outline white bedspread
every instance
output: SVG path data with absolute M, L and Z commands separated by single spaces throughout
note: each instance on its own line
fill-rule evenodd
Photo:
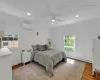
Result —
M 44 66 L 45 68 L 46 66 L 46 70 L 50 76 L 53 75 L 53 66 L 54 66 L 64 58 L 65 60 L 66 58 L 66 54 L 63 52 L 53 49 L 49 50 L 43 51 L 38 51 L 34 52 L 34 61 L 35 61 Z

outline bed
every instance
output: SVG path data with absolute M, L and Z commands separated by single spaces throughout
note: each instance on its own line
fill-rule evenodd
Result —
M 50 77 L 54 75 L 53 72 L 53 67 L 58 63 L 61 61 L 67 62 L 66 61 L 66 54 L 64 52 L 56 50 L 57 49 L 50 49 L 41 51 L 35 50 L 33 48 L 33 59 L 36 63 L 37 62 L 46 68 L 46 71 Z

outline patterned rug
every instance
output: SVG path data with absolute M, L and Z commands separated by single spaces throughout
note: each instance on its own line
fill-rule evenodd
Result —
M 84 70 L 85 64 L 86 63 L 78 61 L 74 60 L 76 61 L 72 60 L 73 61 L 70 60 L 66 62 L 67 63 L 62 62 L 55 67 L 54 68 L 54 76 L 53 77 L 49 77 L 46 72 L 44 67 L 43 67 L 40 65 L 36 63 L 31 63 L 21 67 L 17 69 L 13 70 L 13 80 L 81 80 L 82 79 L 82 75 Z

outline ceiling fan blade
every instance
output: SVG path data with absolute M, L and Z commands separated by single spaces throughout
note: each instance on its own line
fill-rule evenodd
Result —
M 48 0 L 45 0 L 45 4 L 47 9 L 47 14 L 50 16 L 52 16 L 53 13 L 51 7 L 49 2 L 48 4 Z
M 66 20 L 56 19 L 56 21 L 63 22 Z
M 30 24 L 32 24 L 32 21 L 28 20 L 24 20 L 23 23 Z

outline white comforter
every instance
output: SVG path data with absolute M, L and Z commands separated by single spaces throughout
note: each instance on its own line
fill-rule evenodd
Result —
M 34 52 L 34 59 L 33 57 L 34 61 L 35 61 L 44 66 L 45 68 L 46 66 L 46 71 L 48 72 L 49 76 L 52 76 L 53 74 L 53 66 L 54 66 L 64 58 L 65 60 L 66 58 L 66 54 L 63 52 L 53 49 L 49 50 L 43 51 L 38 51 Z

